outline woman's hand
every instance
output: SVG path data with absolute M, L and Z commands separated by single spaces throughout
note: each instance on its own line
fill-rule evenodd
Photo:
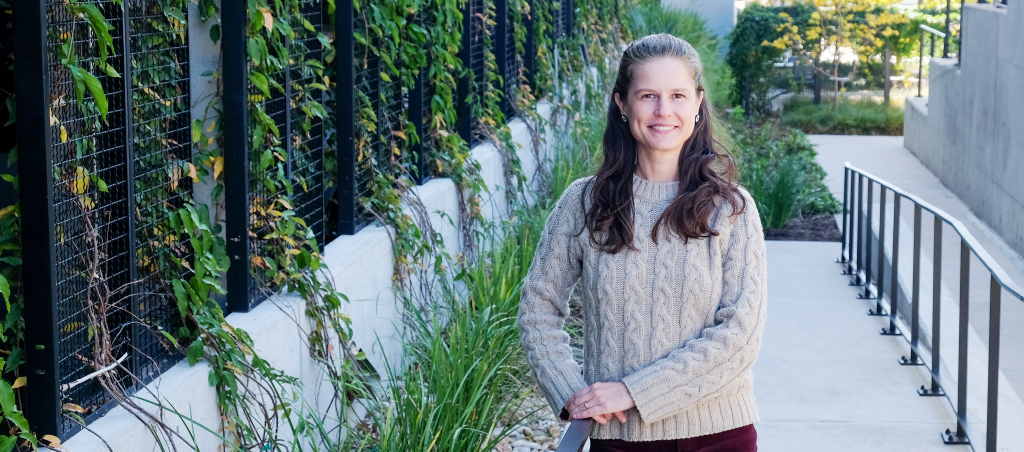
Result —
M 635 407 L 634 401 L 624 383 L 620 382 L 607 383 L 599 381 L 577 392 L 566 402 L 565 407 L 572 419 L 592 418 L 601 424 L 606 424 L 613 416 L 625 424 L 626 420 L 625 410 Z

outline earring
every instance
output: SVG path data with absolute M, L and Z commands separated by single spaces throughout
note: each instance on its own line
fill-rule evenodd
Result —
M 639 153 L 637 151 L 635 154 L 635 158 L 634 165 L 638 165 L 638 157 Z
M 698 113 L 695 117 L 695 123 L 699 123 L 700 119 L 700 115 Z
M 627 122 L 627 119 L 625 115 L 623 115 L 625 114 L 621 115 L 621 118 L 623 122 Z

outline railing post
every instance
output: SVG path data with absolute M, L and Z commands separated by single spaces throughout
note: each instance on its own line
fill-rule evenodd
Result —
M 872 299 L 871 295 L 872 251 L 871 241 L 873 234 L 873 181 L 868 178 L 867 183 L 866 224 L 862 226 L 865 253 L 864 266 L 864 293 L 860 295 L 860 298 L 867 299 Z
M 842 211 L 843 217 L 841 224 L 842 228 L 842 233 L 841 254 L 838 262 L 845 264 L 849 262 L 847 245 L 847 219 L 848 215 L 850 190 L 849 187 L 849 178 L 850 170 L 847 166 L 844 170 L 843 213 Z
M 23 249 L 33 250 L 22 254 L 22 285 L 32 289 L 24 291 L 25 323 L 31 327 L 24 329 L 25 370 L 28 387 L 32 388 L 32 402 L 23 404 L 23 413 L 33 431 L 60 434 L 61 421 L 60 396 L 58 390 L 59 377 L 57 287 L 54 194 L 51 135 L 48 107 L 50 103 L 51 72 L 48 67 L 46 2 L 19 1 L 13 3 L 15 64 L 15 95 L 18 100 L 16 130 L 19 153 L 18 166 L 20 185 L 27 188 L 20 192 Z
M 999 364 L 1000 353 L 1001 299 L 1002 286 L 993 274 L 990 280 L 990 316 L 989 331 L 988 382 L 986 440 L 986 452 L 997 452 L 998 408 Z
M 912 290 L 911 299 L 912 306 L 911 323 L 911 343 L 910 360 L 905 357 L 901 357 L 900 364 L 905 365 L 924 365 L 924 363 L 919 357 L 917 353 L 919 328 L 920 286 L 921 233 L 921 223 L 922 209 L 920 204 L 915 203 L 914 217 L 913 248 Z
M 864 175 L 858 173 L 857 190 L 857 203 L 856 207 L 857 227 L 856 249 L 857 253 L 857 263 L 853 278 L 851 285 L 859 286 L 863 283 L 861 279 L 861 272 L 863 268 L 864 240 L 863 241 L 864 230 L 863 195 L 863 189 Z
M 228 312 L 249 311 L 249 296 L 250 260 L 248 179 L 249 175 L 247 103 L 246 30 L 246 7 L 244 2 L 224 2 L 222 13 L 223 89 L 225 154 L 224 184 L 226 249 L 230 262 L 226 280 Z
M 878 267 L 876 281 L 876 304 L 875 308 L 868 311 L 868 315 L 877 316 L 882 316 L 887 315 L 884 310 L 881 304 L 884 297 L 884 292 L 885 274 L 884 270 L 885 266 L 885 251 L 884 247 L 885 241 L 886 207 L 887 196 L 886 195 L 886 186 L 879 184 L 880 200 L 878 243 Z M 864 297 L 868 298 L 867 291 Z M 872 223 L 869 222 L 869 228 Z
M 335 37 L 336 55 L 334 60 L 337 80 L 336 85 L 336 128 L 337 134 L 335 154 L 337 162 L 336 191 L 338 211 L 337 233 L 341 235 L 350 235 L 355 233 L 357 220 L 356 205 L 356 176 L 355 129 L 355 90 L 354 22 L 354 0 L 337 0 L 335 12 Z
M 943 58 L 949 58 L 949 51 L 950 23 L 950 6 L 951 0 L 946 0 L 945 17 L 945 29 L 944 27 L 945 35 L 943 38 Z
M 855 225 L 856 213 L 854 200 L 857 195 L 855 174 L 852 168 L 848 170 L 850 175 L 849 186 L 850 195 L 849 198 L 849 222 L 848 229 L 847 246 L 849 257 L 847 265 L 847 274 L 854 274 L 854 255 L 857 251 L 854 245 L 854 237 L 856 233 Z
M 891 268 L 890 295 L 890 301 L 889 325 L 888 329 L 882 328 L 881 335 L 903 335 L 895 325 L 898 312 L 899 288 L 898 277 L 900 228 L 899 226 L 900 218 L 901 196 L 894 191 L 893 239 L 893 246 Z M 880 289 L 878 298 L 880 303 L 882 297 L 882 293 Z M 880 267 L 880 277 L 884 269 Z M 880 245 L 880 250 L 884 250 Z
M 955 434 L 948 429 L 943 433 L 943 439 L 946 444 L 966 444 L 970 442 L 965 429 L 965 422 L 967 414 L 968 343 L 969 331 L 969 287 L 970 257 L 971 251 L 965 240 L 961 239 L 960 280 L 960 291 L 958 341 L 957 401 L 956 405 L 957 425 Z
M 940 385 L 941 353 L 940 343 L 941 337 L 941 279 L 942 257 L 942 241 L 943 221 L 937 214 L 934 219 L 934 225 L 933 234 L 934 238 L 933 247 L 933 287 L 932 318 L 931 361 L 931 384 L 927 389 L 923 384 L 918 391 L 920 396 L 946 396 Z

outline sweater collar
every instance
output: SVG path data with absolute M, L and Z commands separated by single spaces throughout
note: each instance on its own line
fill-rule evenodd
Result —
M 653 182 L 633 174 L 633 193 L 636 198 L 642 199 L 648 201 L 669 201 L 675 198 L 678 192 L 679 181 L 657 182 Z

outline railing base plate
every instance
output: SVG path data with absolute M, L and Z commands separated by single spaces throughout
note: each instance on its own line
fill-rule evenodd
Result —
M 901 336 L 902 332 L 897 328 L 882 328 L 880 331 L 880 335 L 887 336 Z
M 889 314 L 883 309 L 881 309 L 877 311 L 873 309 L 870 309 L 867 313 L 867 315 L 872 316 L 888 316 Z
M 922 385 L 917 391 L 919 396 L 926 397 L 943 397 L 946 395 L 942 389 L 940 388 L 934 391 Z
M 900 365 L 911 366 L 922 366 L 926 364 L 918 357 L 916 357 L 912 360 L 908 359 L 904 356 L 898 360 Z
M 949 445 L 963 445 L 970 444 L 970 441 L 968 437 L 964 436 L 963 437 L 959 436 L 947 429 L 946 431 L 940 434 L 942 437 L 944 444 Z

